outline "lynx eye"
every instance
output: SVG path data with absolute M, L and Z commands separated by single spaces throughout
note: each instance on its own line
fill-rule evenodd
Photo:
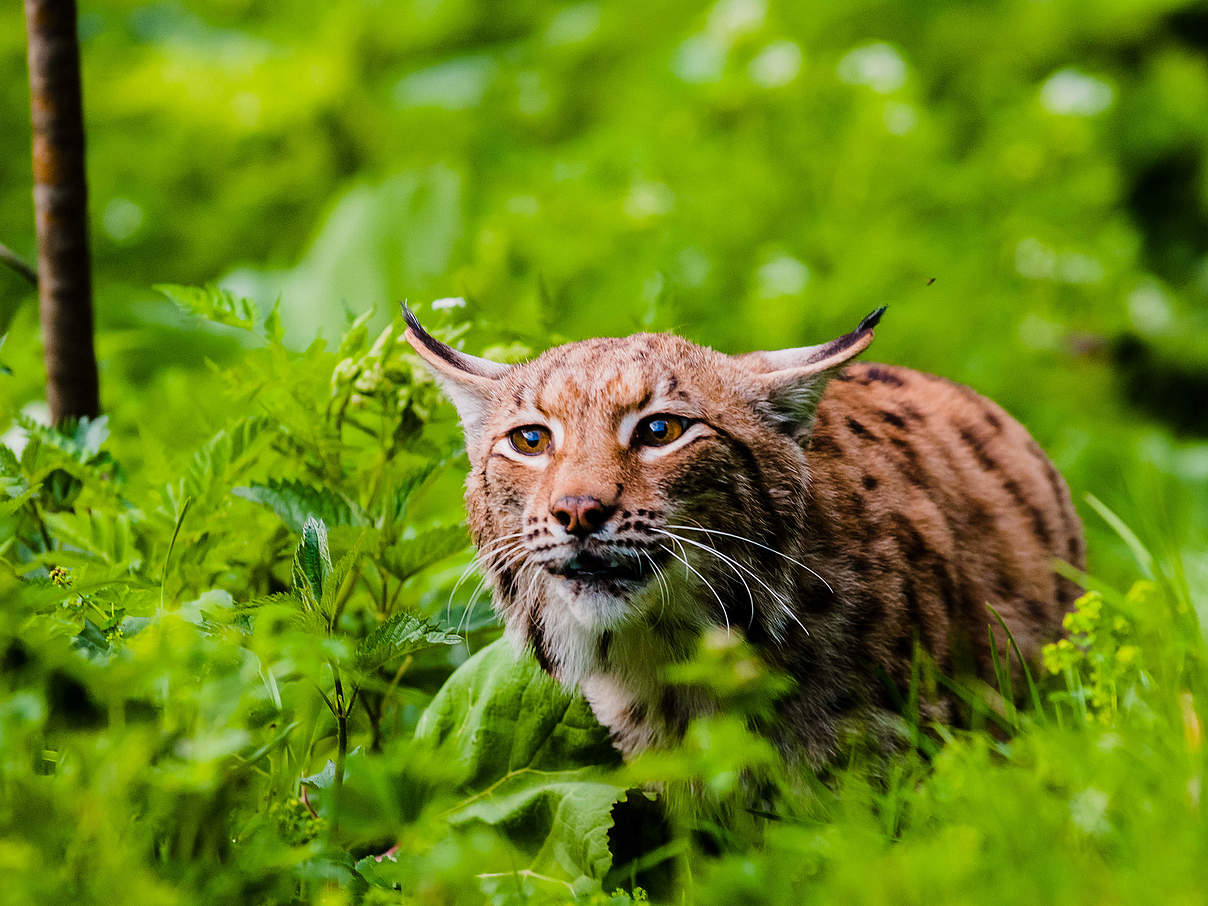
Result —
M 522 454 L 530 456 L 540 455 L 546 451 L 551 441 L 550 431 L 546 427 L 537 425 L 528 425 L 517 428 L 510 432 L 509 438 L 512 448 Z
M 644 446 L 665 446 L 677 440 L 684 432 L 690 424 L 689 420 L 681 416 L 665 414 L 656 414 L 645 418 L 637 426 L 634 436 L 635 443 Z

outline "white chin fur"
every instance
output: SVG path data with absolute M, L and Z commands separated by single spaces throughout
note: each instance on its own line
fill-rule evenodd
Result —
M 593 633 L 614 628 L 634 614 L 634 607 L 628 598 L 589 590 L 575 591 L 571 588 L 572 583 L 562 580 L 552 580 L 551 597 L 559 604 L 564 605 L 579 624 L 585 629 Z
M 615 630 L 646 611 L 653 600 L 658 607 L 659 594 L 656 584 L 652 583 L 631 596 L 618 596 L 585 590 L 576 592 L 573 583 L 550 575 L 544 582 L 541 592 L 544 598 L 541 620 L 547 652 L 556 663 L 558 676 L 566 686 L 576 686 L 586 675 L 602 668 L 597 659 L 598 641 L 607 630 Z M 527 637 L 524 621 L 517 621 L 515 625 L 509 625 L 509 634 L 521 648 Z

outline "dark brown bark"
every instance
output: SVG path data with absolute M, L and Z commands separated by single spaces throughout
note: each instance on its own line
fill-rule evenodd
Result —
M 84 154 L 84 135 L 75 0 L 25 0 L 33 132 L 34 197 L 38 246 L 38 282 L 48 402 L 55 423 L 67 417 L 98 415 L 100 410 L 97 370 L 93 341 L 93 323 Z

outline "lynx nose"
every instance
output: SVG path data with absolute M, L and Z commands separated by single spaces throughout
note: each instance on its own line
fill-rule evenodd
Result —
M 557 500 L 551 508 L 552 515 L 570 534 L 582 537 L 594 533 L 602 527 L 616 510 L 615 506 L 607 505 L 596 497 L 585 495 L 564 496 Z

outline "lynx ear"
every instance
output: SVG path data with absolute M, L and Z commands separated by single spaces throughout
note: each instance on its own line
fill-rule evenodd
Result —
M 874 338 L 873 330 L 887 308 L 883 306 L 867 315 L 855 330 L 822 345 L 749 353 L 735 358 L 754 373 L 757 402 L 779 426 L 795 435 L 808 431 L 827 382 L 842 365 L 868 347 Z
M 412 312 L 404 304 L 403 309 L 407 327 L 404 337 L 427 364 L 444 393 L 454 404 L 458 412 L 466 438 L 467 450 L 477 443 L 487 414 L 494 405 L 499 380 L 511 370 L 512 366 L 463 353 L 435 339 L 424 330 Z

